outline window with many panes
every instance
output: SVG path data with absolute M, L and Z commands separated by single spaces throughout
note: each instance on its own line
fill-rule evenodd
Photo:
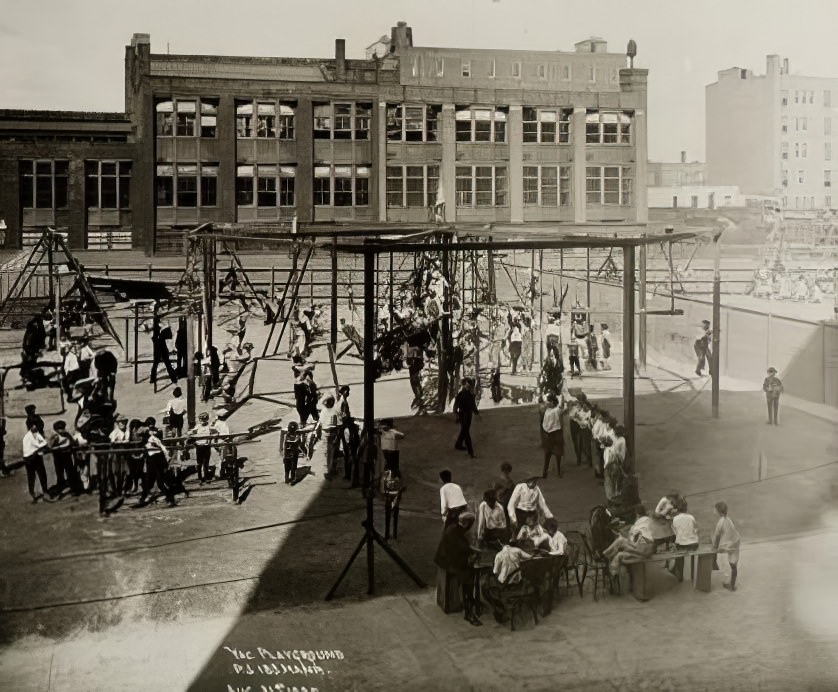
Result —
M 631 127 L 632 113 L 625 111 L 616 112 L 591 110 L 589 109 L 586 116 L 586 144 L 631 144 Z
M 215 138 L 217 130 L 217 116 L 219 99 L 215 98 L 203 97 L 199 99 L 190 98 L 178 99 L 158 99 L 155 104 L 156 120 L 156 133 L 158 137 L 174 136 L 179 137 L 192 137 Z
M 590 205 L 609 205 L 630 206 L 633 202 L 633 182 L 632 171 L 630 167 L 611 166 L 586 167 L 586 202 Z
M 217 196 L 218 188 L 217 181 L 219 167 L 217 163 L 179 163 L 175 164 L 159 164 L 156 169 L 156 202 L 158 207 L 178 207 L 182 208 L 213 207 L 217 206 Z
M 19 165 L 19 185 L 20 205 L 21 209 L 64 209 L 68 207 L 68 194 L 69 162 L 62 160 L 20 160 Z
M 523 200 L 525 206 L 569 206 L 571 202 L 571 172 L 569 166 L 524 166 L 523 173 Z
M 824 160 L 831 160 L 832 151 L 831 142 L 828 142 L 824 143 Z
M 456 207 L 491 207 L 506 206 L 508 202 L 508 176 L 506 166 L 456 166 Z
M 236 182 L 236 200 L 237 206 L 280 207 L 295 207 L 295 188 L 296 166 L 280 164 L 261 164 L 257 165 L 237 165 Z
M 102 209 L 130 209 L 130 189 L 132 165 L 132 161 L 103 161 L 87 160 L 85 164 L 85 191 L 86 207 Z
M 387 138 L 391 141 L 418 142 L 433 142 L 438 141 L 438 128 L 441 105 L 423 105 L 387 104 Z
M 322 103 L 314 105 L 314 139 L 357 140 L 369 140 L 369 135 L 372 107 L 372 103 Z
M 336 165 L 334 166 L 314 166 L 314 205 L 319 206 L 369 206 L 369 187 L 370 165 L 360 166 Z
M 404 208 L 427 207 L 435 204 L 439 180 L 439 165 L 396 165 L 387 167 L 386 171 L 387 179 L 387 206 L 393 208 Z
M 235 104 L 236 114 L 236 130 L 238 138 L 254 138 L 291 140 L 295 139 L 295 116 L 296 102 L 287 102 L 237 100 Z
M 506 109 L 495 109 L 470 107 L 459 107 L 455 112 L 456 142 L 506 142 L 506 127 L 507 113 Z
M 572 117 L 572 109 L 540 109 L 526 107 L 522 108 L 523 131 L 523 143 L 569 143 Z
M 824 187 L 831 187 L 831 170 L 824 170 Z

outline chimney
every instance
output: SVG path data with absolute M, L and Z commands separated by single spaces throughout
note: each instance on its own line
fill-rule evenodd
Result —
M 686 159 L 686 152 L 687 151 L 683 150 L 681 152 L 681 163 L 684 164 L 687 162 Z
M 405 21 L 398 21 L 396 27 L 391 27 L 391 42 L 390 51 L 393 53 L 399 53 L 404 48 L 409 48 L 413 47 L 412 28 L 407 25 Z
M 346 79 L 346 70 L 345 47 L 345 39 L 335 39 L 335 52 L 336 74 L 336 79 L 342 81 Z

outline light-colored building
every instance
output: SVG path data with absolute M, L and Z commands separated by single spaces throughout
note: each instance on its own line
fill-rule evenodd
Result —
M 756 75 L 749 69 L 732 68 L 718 72 L 718 80 L 706 87 L 706 141 L 707 181 L 709 185 L 738 186 L 744 195 L 766 195 L 780 199 L 783 207 L 789 209 L 833 208 L 838 205 L 838 198 L 833 195 L 833 180 L 838 181 L 838 167 L 833 157 L 838 155 L 838 78 L 824 78 L 790 74 L 788 60 L 775 55 L 768 55 L 765 75 Z

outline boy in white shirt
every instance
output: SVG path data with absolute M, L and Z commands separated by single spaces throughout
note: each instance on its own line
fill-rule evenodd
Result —
M 697 523 L 693 515 L 687 513 L 687 504 L 685 499 L 682 507 L 672 520 L 672 524 L 675 535 L 676 550 L 685 551 L 696 550 L 699 546 L 699 539 Z M 675 558 L 672 573 L 677 577 L 679 581 L 683 581 L 684 557 Z
M 405 437 L 405 434 L 393 428 L 394 422 L 392 418 L 381 419 L 381 431 L 380 435 L 382 452 L 385 463 L 385 470 L 390 470 L 397 474 L 400 473 L 399 441 Z
M 22 440 L 23 454 L 27 476 L 28 490 L 34 504 L 48 494 L 48 489 L 46 471 L 44 466 L 43 453 L 48 447 L 47 442 L 39 431 L 37 424 L 32 424 Z M 41 494 L 35 495 L 35 481 L 36 475 L 41 487 Z

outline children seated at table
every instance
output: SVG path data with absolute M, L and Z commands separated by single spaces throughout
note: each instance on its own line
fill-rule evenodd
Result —
M 544 529 L 549 537 L 548 543 L 544 547 L 548 549 L 551 555 L 564 555 L 568 541 L 564 534 L 558 530 L 558 521 L 554 518 L 550 518 L 544 521 Z
M 483 500 L 478 509 L 478 526 L 477 535 L 478 539 L 488 543 L 495 542 L 505 542 L 510 537 L 504 508 L 497 500 L 497 492 L 494 488 L 484 491 Z
M 629 530 L 628 538 L 620 537 L 615 540 L 603 552 L 603 556 L 609 560 L 609 570 L 612 575 L 618 575 L 620 564 L 624 562 L 637 562 L 649 557 L 655 552 L 655 542 L 652 527 L 652 521 L 643 505 L 637 505 L 635 509 L 636 521 Z
M 536 548 L 549 545 L 550 540 L 550 536 L 538 522 L 537 512 L 529 512 L 526 517 L 526 522 L 519 531 L 516 538 L 517 541 L 530 540 Z
M 675 544 L 676 550 L 683 551 L 689 551 L 697 549 L 699 545 L 698 527 L 694 516 L 687 512 L 687 501 L 684 499 L 677 513 L 672 520 L 672 524 L 675 535 Z M 679 581 L 683 581 L 684 557 L 674 559 L 674 566 L 671 571 Z

